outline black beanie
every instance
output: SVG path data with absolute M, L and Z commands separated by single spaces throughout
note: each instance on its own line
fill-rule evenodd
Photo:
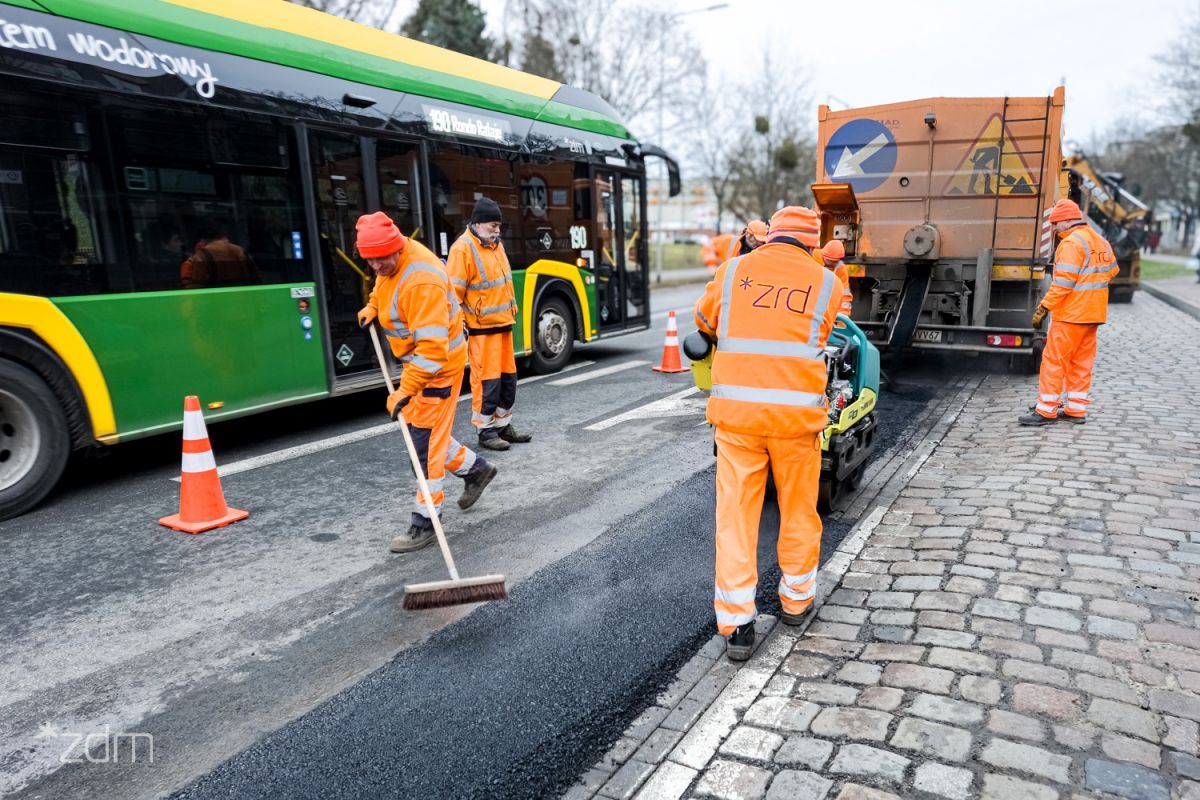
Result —
M 470 218 L 470 224 L 476 224 L 492 222 L 502 222 L 501 212 L 497 203 L 486 197 L 480 197 L 476 202 Z

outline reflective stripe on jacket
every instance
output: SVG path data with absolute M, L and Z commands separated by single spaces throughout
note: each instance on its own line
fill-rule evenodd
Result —
M 1051 287 L 1040 303 L 1052 312 L 1053 320 L 1076 323 L 1106 323 L 1109 281 L 1120 270 L 1109 242 L 1085 224 L 1068 231 L 1056 250 L 1054 270 Z
M 378 319 L 395 355 L 404 365 L 399 389 L 406 395 L 413 396 L 430 383 L 444 384 L 448 380 L 460 379 L 468 357 L 460 305 L 439 259 L 425 246 L 410 238 L 401 252 L 396 271 L 390 276 L 377 276 L 368 302 L 378 312 Z
M 853 297 L 849 282 L 848 268 L 842 260 L 839 260 L 834 269 L 834 274 L 842 284 L 843 292 L 841 299 L 839 312 L 849 317 L 851 314 Z
M 510 266 L 502 243 L 483 245 L 468 228 L 455 242 L 448 253 L 446 268 L 455 292 L 464 310 L 468 329 L 472 331 L 491 329 L 510 329 L 514 325 L 517 308 Z
M 712 390 L 707 409 L 708 421 L 725 430 L 747 434 L 791 438 L 820 432 L 827 424 L 825 344 L 836 317 L 843 288 L 837 277 L 806 252 L 788 243 L 769 243 L 720 266 L 696 307 L 695 319 L 699 328 L 717 340 L 712 367 Z

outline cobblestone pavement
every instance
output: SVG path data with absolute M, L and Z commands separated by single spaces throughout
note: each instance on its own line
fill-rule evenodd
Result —
M 961 798 L 1200 798 L 1200 565 L 1200 367 L 1200 323 L 1144 294 L 1131 306 L 1114 306 L 1101 337 L 1092 415 L 1087 424 L 1023 430 L 1014 421 L 1036 395 L 1032 377 L 993 375 L 985 379 L 895 500 L 867 515 L 865 543 L 839 584 L 825 595 L 815 623 L 802 632 L 760 618 L 760 647 L 740 668 L 723 658 L 723 640 L 716 636 L 568 797 L 778 799 Z

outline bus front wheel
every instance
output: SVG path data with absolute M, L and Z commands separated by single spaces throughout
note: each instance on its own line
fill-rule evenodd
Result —
M 534 371 L 540 374 L 549 374 L 561 370 L 571 358 L 574 342 L 574 329 L 573 314 L 567 302 L 561 296 L 551 295 L 542 299 L 538 305 L 533 326 L 533 343 L 531 361 Z
M 14 362 L 0 359 L 0 520 L 12 518 L 25 512 L 42 500 L 56 484 L 66 465 L 71 450 L 71 440 L 66 416 L 52 390 L 36 373 Z

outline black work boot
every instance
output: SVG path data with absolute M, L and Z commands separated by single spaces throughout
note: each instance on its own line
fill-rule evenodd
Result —
M 511 424 L 499 429 L 498 434 L 500 438 L 509 443 L 526 443 L 530 442 L 532 438 L 531 434 L 517 432 Z
M 799 626 L 804 624 L 812 614 L 815 603 L 808 606 L 802 613 L 793 615 L 785 612 L 781 612 L 781 620 L 785 625 L 792 626 Z
M 497 467 L 489 463 L 481 457 L 478 457 L 475 466 L 465 479 L 464 489 L 457 502 L 460 509 L 466 510 L 475 504 L 488 484 L 493 480 L 498 471 Z
M 1018 417 L 1018 422 L 1023 426 L 1028 426 L 1037 427 L 1052 424 L 1056 419 L 1046 417 L 1034 411 Z
M 727 657 L 732 661 L 745 661 L 751 656 L 755 640 L 755 623 L 751 621 L 736 628 L 734 632 L 727 637 Z
M 396 536 L 392 541 L 389 548 L 390 552 L 395 553 L 411 552 L 422 549 L 431 543 L 436 538 L 432 527 L 424 527 L 413 523 L 406 533 Z
M 1086 416 L 1076 416 L 1067 414 L 1065 410 L 1060 410 L 1057 415 L 1057 419 L 1079 425 L 1086 424 Z
M 480 447 L 496 451 L 507 451 L 510 447 L 509 442 L 501 438 L 500 432 L 495 429 L 486 428 L 480 431 L 478 443 Z

